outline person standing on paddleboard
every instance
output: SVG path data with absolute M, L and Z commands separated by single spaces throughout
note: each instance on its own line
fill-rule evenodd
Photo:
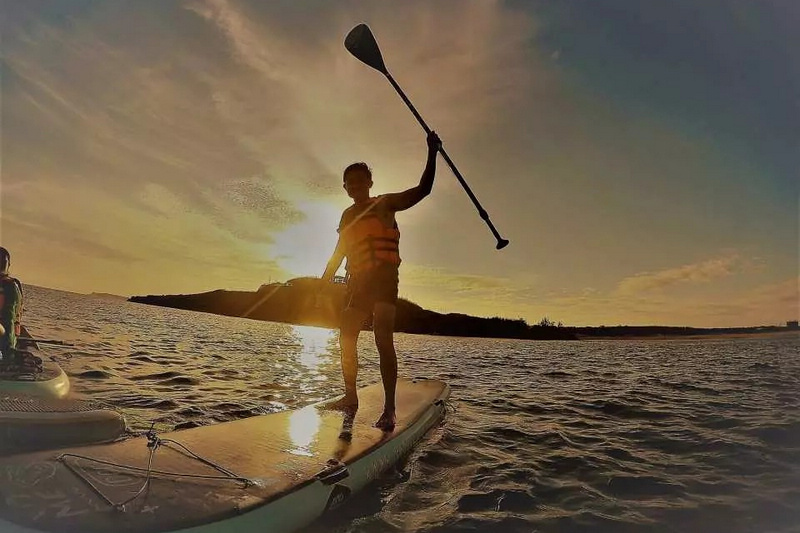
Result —
M 413 207 L 431 192 L 435 177 L 437 153 L 441 147 L 441 141 L 436 133 L 432 131 L 427 136 L 428 151 L 426 165 L 418 185 L 405 191 L 370 197 L 370 189 L 373 185 L 371 169 L 363 162 L 348 165 L 343 174 L 343 187 L 354 203 L 343 212 L 338 229 L 339 239 L 323 275 L 323 280 L 331 282 L 343 259 L 347 258 L 346 268 L 348 275 L 346 303 L 340 327 L 340 341 L 342 368 L 346 394 L 338 403 L 339 407 L 355 409 L 358 404 L 356 381 L 358 368 L 357 351 L 357 339 L 365 319 L 371 314 L 373 319 L 373 330 L 380 361 L 380 367 L 385 396 L 384 411 L 374 426 L 390 432 L 395 426 L 395 396 L 397 377 L 397 362 L 393 339 L 400 265 L 399 244 L 400 235 L 394 213 Z

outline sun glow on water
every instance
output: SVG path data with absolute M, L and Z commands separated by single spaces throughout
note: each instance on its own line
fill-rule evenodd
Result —
M 295 338 L 300 344 L 299 361 L 311 370 L 316 370 L 323 361 L 323 356 L 329 352 L 329 345 L 334 335 L 334 330 L 324 328 L 308 326 L 292 326 L 292 332 Z

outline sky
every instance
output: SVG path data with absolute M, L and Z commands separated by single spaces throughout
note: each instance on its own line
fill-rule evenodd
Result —
M 12 252 L 12 273 L 27 283 L 77 292 L 106 292 L 124 295 L 194 293 L 217 289 L 254 290 L 264 283 L 321 274 L 335 245 L 340 214 L 351 202 L 341 187 L 341 170 L 354 161 L 366 161 L 374 171 L 374 195 L 415 187 L 425 164 L 425 134 L 384 76 L 355 59 L 342 46 L 346 33 L 359 22 L 370 25 L 390 72 L 431 127 L 509 245 L 497 252 L 494 238 L 441 156 L 432 195 L 397 217 L 402 236 L 400 295 L 432 310 L 538 321 L 544 317 L 569 325 L 664 325 L 714 327 L 770 325 L 798 319 L 800 108 L 800 4 L 791 0 L 689 0 L 407 1 L 247 0 L 41 0 L 1 3 L 2 67 L 0 102 L 0 243 Z

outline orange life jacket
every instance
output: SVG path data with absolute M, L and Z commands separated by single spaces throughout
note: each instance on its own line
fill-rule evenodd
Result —
M 345 240 L 345 251 L 347 258 L 346 268 L 349 274 L 355 274 L 364 272 L 383 264 L 399 265 L 401 261 L 399 253 L 399 243 L 400 233 L 396 223 L 391 228 L 387 228 L 378 217 L 375 207 L 381 199 L 377 198 L 359 214 L 354 217 L 348 224 L 344 219 L 345 226 L 342 230 L 342 236 Z

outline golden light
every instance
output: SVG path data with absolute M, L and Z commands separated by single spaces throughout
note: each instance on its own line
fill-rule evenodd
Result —
M 324 271 L 326 264 L 334 249 L 338 238 L 337 228 L 341 215 L 341 209 L 325 202 L 300 202 L 295 207 L 305 214 L 305 219 L 299 223 L 291 226 L 275 236 L 270 252 L 271 257 L 292 277 L 311 276 L 320 277 Z
M 299 361 L 304 365 L 310 369 L 316 369 L 322 361 L 322 356 L 329 351 L 328 347 L 334 335 L 334 330 L 324 328 L 308 326 L 292 326 L 292 333 L 295 338 L 300 344 Z
M 319 430 L 320 424 L 320 417 L 315 406 L 309 406 L 295 412 L 290 416 L 289 425 L 289 435 L 294 447 L 288 452 L 297 455 L 312 456 L 313 454 L 310 448 Z

